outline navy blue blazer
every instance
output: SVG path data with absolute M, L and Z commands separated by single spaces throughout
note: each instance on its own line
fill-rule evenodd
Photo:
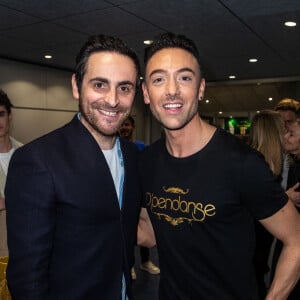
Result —
M 70 123 L 18 149 L 14 154 L 10 163 L 5 192 L 6 199 L 9 257 L 7 273 L 8 283 L 13 299 L 44 300 L 120 300 L 122 274 L 125 272 L 129 296 L 129 270 L 133 263 L 134 245 L 136 241 L 137 223 L 141 199 L 138 188 L 136 167 L 137 149 L 133 143 L 121 139 L 121 146 L 125 167 L 125 175 L 123 195 L 123 206 L 120 210 L 112 177 L 104 156 L 95 140 L 89 132 L 75 116 Z

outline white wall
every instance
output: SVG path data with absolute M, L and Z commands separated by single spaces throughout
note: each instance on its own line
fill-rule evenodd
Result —
M 77 110 L 77 103 L 72 97 L 70 79 L 72 73 L 23 63 L 0 59 L 0 66 L 1 70 L 0 77 L 0 86 L 8 95 L 15 108 L 12 110 L 13 114 L 13 123 L 11 133 L 15 138 L 25 143 L 50 131 L 60 126 L 70 120 Z
M 77 101 L 73 99 L 71 89 L 71 73 L 69 72 L 8 60 L 0 59 L 0 86 L 8 95 L 15 108 L 13 108 L 13 122 L 11 130 L 11 135 L 21 142 L 26 143 L 48 132 L 61 126 L 69 121 L 78 110 L 78 105 Z M 149 143 L 150 140 L 145 133 L 148 128 L 145 123 L 148 114 L 140 92 L 139 92 L 136 97 L 132 113 L 136 121 L 136 127 L 135 138 Z

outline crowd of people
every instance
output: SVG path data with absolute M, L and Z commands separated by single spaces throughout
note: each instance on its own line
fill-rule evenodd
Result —
M 198 105 L 205 93 L 205 80 L 202 71 L 202 61 L 195 43 L 185 36 L 172 33 L 162 33 L 144 51 L 145 72 L 142 87 L 144 101 L 164 130 L 162 138 L 146 147 L 143 143 L 133 139 L 134 121 L 130 114 L 139 82 L 141 70 L 137 54 L 119 38 L 105 35 L 91 36 L 81 48 L 76 58 L 75 72 L 72 76 L 72 91 L 74 99 L 78 101 L 79 111 L 69 123 L 23 146 L 9 136 L 9 124 L 11 120 L 11 105 L 5 92 L 0 92 L 0 163 L 2 170 L 0 208 L 6 215 L 7 230 L 1 227 L 1 242 L 7 232 L 8 250 L 0 255 L 9 256 L 7 271 L 7 283 L 13 300 L 75 299 L 133 300 L 132 287 L 135 245 L 142 246 L 147 253 L 141 264 L 140 269 L 160 276 L 158 297 L 162 300 L 177 299 L 183 300 L 214 299 L 230 300 L 277 299 L 299 299 L 300 253 L 300 221 L 299 217 L 300 197 L 300 136 L 299 101 L 284 98 L 274 110 L 261 112 L 253 118 L 249 145 L 233 135 L 202 120 L 198 111 Z M 159 268 L 150 259 L 148 249 L 156 245 L 159 256 Z M 273 237 L 277 242 L 271 252 Z M 273 263 L 269 264 L 270 257 L 274 252 Z M 267 273 L 271 273 L 269 283 L 266 279 Z
M 288 138 L 291 134 L 291 131 L 297 123 L 297 116 L 295 111 L 284 110 L 284 114 L 289 116 L 289 122 L 285 122 L 284 117 L 278 112 L 274 110 L 265 110 L 252 117 L 249 139 L 250 146 L 262 153 L 271 170 L 286 192 L 289 197 L 289 199 L 293 201 L 295 205 L 300 201 L 299 182 L 300 177 L 291 176 L 295 167 L 294 162 L 291 156 L 291 151 L 300 152 L 300 138 L 297 145 L 294 141 L 293 147 L 289 146 Z M 267 278 L 273 278 L 274 268 L 276 265 L 281 248 L 278 244 L 282 245 L 280 241 L 276 241 L 275 252 L 272 248 L 273 240 L 273 236 L 267 231 L 257 221 L 255 225 L 256 233 L 256 246 L 254 259 L 254 263 L 258 285 L 259 299 L 264 299 L 267 293 L 269 281 Z M 288 299 L 300 299 L 300 294 L 296 295 L 297 286 Z M 284 99 L 278 103 L 279 108 L 283 102 L 287 102 L 288 99 Z M 274 261 L 271 264 L 270 260 Z M 290 100 L 295 102 L 295 100 Z

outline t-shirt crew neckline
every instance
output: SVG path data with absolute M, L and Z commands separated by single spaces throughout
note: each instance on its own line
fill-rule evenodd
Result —
M 180 161 L 184 162 L 189 160 L 198 159 L 199 157 L 199 155 L 205 155 L 209 149 L 210 147 L 214 142 L 217 136 L 220 132 L 220 130 L 221 129 L 217 128 L 216 129 L 211 137 L 205 146 L 198 151 L 188 156 L 182 157 L 176 157 L 170 154 L 166 146 L 165 137 L 163 140 L 164 147 L 163 147 L 166 157 L 171 160 L 176 161 Z

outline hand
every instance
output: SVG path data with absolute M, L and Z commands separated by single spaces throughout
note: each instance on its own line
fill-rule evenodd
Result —
M 297 183 L 286 191 L 286 193 L 291 201 L 293 202 L 295 206 L 300 207 L 300 192 L 297 192 L 296 189 L 299 188 L 300 184 L 299 182 Z

